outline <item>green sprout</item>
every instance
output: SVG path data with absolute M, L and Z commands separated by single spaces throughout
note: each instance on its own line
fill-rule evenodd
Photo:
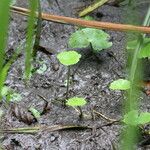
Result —
M 69 47 L 72 48 L 85 48 L 89 46 L 90 44 L 92 48 L 94 53 L 98 53 L 100 51 L 104 49 L 106 49 L 112 46 L 112 42 L 109 42 L 109 40 L 110 36 L 106 33 L 103 31 L 98 29 L 88 28 L 84 28 L 80 30 L 78 30 L 72 34 L 70 38 L 69 39 Z
M 36 109 L 34 107 L 30 107 L 29 110 L 37 120 L 41 117 L 41 113 Z
M 1 96 L 5 99 L 7 103 L 13 102 L 17 102 L 22 100 L 22 97 L 19 93 L 15 92 L 14 91 L 14 90 L 6 86 L 3 86 L 2 90 L 1 91 Z
M 57 55 L 57 59 L 61 62 L 60 63 L 68 67 L 67 80 L 66 96 L 66 99 L 68 99 L 69 87 L 70 72 L 70 66 L 75 64 L 78 63 L 81 57 L 81 55 L 75 51 L 63 51 L 65 52 L 61 52 Z M 63 103 L 65 107 L 65 100 Z
M 83 106 L 87 103 L 85 99 L 84 98 L 74 97 L 69 99 L 68 99 L 66 104 L 69 106 L 76 107 L 78 107 L 80 114 L 79 113 L 79 118 L 82 119 L 83 117 L 83 113 L 81 107 L 82 106 Z
M 109 88 L 113 90 L 126 90 L 130 89 L 130 81 L 123 79 L 119 79 L 114 81 L 110 84 Z
M 134 126 L 139 125 L 143 125 L 150 122 L 150 113 L 146 112 L 143 112 L 139 114 L 137 110 L 133 110 L 124 115 L 124 117 L 123 122 L 127 124 L 128 125 L 133 125 Z

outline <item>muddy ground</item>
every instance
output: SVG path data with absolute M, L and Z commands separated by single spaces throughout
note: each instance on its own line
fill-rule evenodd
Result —
M 126 75 L 124 67 L 126 62 L 125 48 L 126 40 L 126 34 L 121 32 L 107 31 L 110 35 L 113 46 L 109 49 L 102 51 L 97 57 L 93 56 L 84 59 L 81 64 L 78 64 L 72 67 L 73 80 L 70 89 L 70 96 L 76 96 L 85 97 L 88 101 L 87 105 L 83 107 L 83 111 L 86 115 L 83 120 L 79 120 L 78 114 L 72 107 L 63 108 L 59 100 L 63 98 L 66 90 L 64 83 L 66 77 L 67 69 L 63 66 L 59 64 L 59 70 L 55 69 L 54 65 L 58 64 L 55 54 L 49 55 L 38 51 L 37 60 L 43 62 L 48 67 L 43 74 L 34 73 L 31 78 L 30 82 L 27 86 L 23 80 L 24 68 L 24 55 L 22 55 L 15 61 L 10 70 L 7 78 L 6 85 L 18 92 L 22 96 L 22 100 L 17 103 L 18 111 L 25 110 L 32 106 L 36 108 L 37 110 L 42 111 L 44 104 L 43 99 L 37 95 L 45 97 L 50 106 L 50 110 L 39 118 L 38 121 L 29 125 L 11 114 L 10 108 L 13 104 L 9 105 L 7 109 L 1 103 L 1 108 L 5 113 L 1 122 L 3 128 L 27 127 L 43 125 L 47 126 L 58 125 L 79 125 L 93 127 L 93 130 L 90 129 L 60 130 L 52 132 L 46 131 L 33 134 L 10 134 L 6 133 L 1 135 L 2 147 L 7 150 L 113 150 L 113 144 L 117 148 L 118 143 L 122 126 L 114 124 L 100 128 L 99 127 L 108 123 L 106 120 L 95 114 L 95 119 L 93 120 L 91 116 L 91 111 L 94 109 L 112 119 L 120 119 L 122 111 L 123 103 L 122 93 L 119 91 L 113 91 L 108 88 L 110 83 L 114 80 L 120 78 L 124 78 Z M 58 52 L 67 49 L 67 43 L 69 36 L 77 27 L 53 23 L 51 22 L 43 21 L 42 26 L 41 45 L 51 50 L 52 49 Z M 59 4 L 59 7 L 55 1 L 49 0 L 50 4 L 45 0 L 41 1 L 42 9 L 45 12 L 73 17 L 77 17 L 77 12 L 82 7 L 88 5 L 92 1 L 78 0 L 71 1 L 69 0 L 58 0 Z M 8 45 L 8 49 L 17 47 L 20 41 L 24 40 L 25 38 L 27 18 L 16 14 L 12 13 L 11 18 Z M 119 23 L 125 21 L 124 14 L 124 7 L 118 7 L 105 5 L 100 8 L 91 14 L 96 20 L 106 21 Z M 142 111 L 149 111 L 150 108 L 149 99 L 145 94 L 141 92 L 141 105 L 140 107 Z M 19 0 L 17 5 L 19 6 L 26 7 L 26 1 Z M 37 67 L 41 66 L 37 61 L 34 65 Z M 108 54 L 113 52 L 116 59 Z M 145 5 L 141 5 L 137 8 L 145 8 Z M 145 148 L 139 146 L 137 149 L 143 149 Z

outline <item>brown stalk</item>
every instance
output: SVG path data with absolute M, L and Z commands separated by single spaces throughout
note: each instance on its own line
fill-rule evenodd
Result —
M 63 16 L 55 15 L 44 13 L 41 14 L 42 19 L 49 21 L 60 23 L 66 24 L 70 24 L 80 26 L 93 28 L 102 29 L 112 30 L 125 32 L 130 31 L 135 32 L 150 33 L 150 27 L 138 26 L 131 25 L 127 24 L 111 23 L 107 22 L 93 21 L 91 21 L 79 19 L 68 17 Z M 11 6 L 11 11 L 16 13 L 28 16 L 30 11 L 30 10 L 24 8 L 13 6 Z M 36 16 L 38 17 L 38 12 Z

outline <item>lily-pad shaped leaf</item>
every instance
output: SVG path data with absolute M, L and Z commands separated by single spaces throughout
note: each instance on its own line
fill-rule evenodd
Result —
M 36 119 L 40 118 L 40 116 L 41 116 L 39 111 L 33 107 L 30 107 L 29 110 L 33 115 Z
M 89 28 L 85 28 L 80 30 L 79 30 L 74 33 L 73 33 L 69 39 L 69 47 L 74 48 L 83 48 L 87 47 L 91 44 L 94 51 L 96 53 L 104 49 L 106 49 L 112 46 L 112 42 L 109 42 L 110 37 L 109 34 L 108 34 L 103 31 L 98 29 Z
M 61 64 L 68 66 L 73 65 L 79 62 L 79 61 L 81 57 L 81 55 L 75 51 L 65 51 L 63 52 L 62 52 L 57 55 L 57 59 L 59 60 Z
M 138 124 L 145 124 L 150 122 L 150 113 L 146 112 L 142 113 L 141 113 L 138 119 Z
M 87 103 L 85 99 L 84 98 L 74 97 L 69 99 L 68 99 L 66 104 L 73 107 L 79 106 L 83 106 Z
M 140 51 L 138 56 L 139 58 L 143 58 L 150 57 L 150 38 L 144 38 L 143 45 Z M 127 50 L 134 50 L 136 47 L 138 43 L 137 44 L 137 40 L 134 40 L 127 43 Z
M 128 113 L 124 115 L 124 117 L 123 122 L 128 125 L 138 125 L 138 111 L 136 110 L 132 110 L 134 111 L 131 111 Z
M 109 88 L 113 90 L 128 90 L 130 87 L 130 81 L 123 79 L 119 79 L 114 81 L 110 84 Z

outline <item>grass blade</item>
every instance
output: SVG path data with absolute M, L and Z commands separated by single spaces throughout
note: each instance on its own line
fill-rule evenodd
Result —
M 30 10 L 31 10 L 29 14 L 28 25 L 27 33 L 26 42 L 26 51 L 25 66 L 25 78 L 27 81 L 30 77 L 31 68 L 32 56 L 33 49 L 34 37 L 34 31 L 35 21 L 36 21 L 35 19 L 37 7 L 38 5 L 37 0 L 33 1 L 29 1 L 30 5 Z

